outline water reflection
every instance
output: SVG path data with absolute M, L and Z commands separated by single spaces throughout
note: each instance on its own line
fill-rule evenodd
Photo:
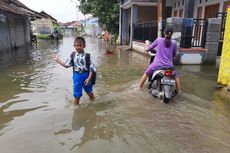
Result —
M 182 88 L 184 92 L 196 95 L 197 96 L 205 99 L 209 101 L 212 101 L 213 99 L 213 95 L 216 89 L 216 85 L 217 75 L 218 70 L 214 67 L 216 66 L 204 65 L 182 65 L 184 66 L 179 66 L 176 68 L 179 73 L 181 80 Z
M 14 104 L 25 102 L 29 100 L 22 100 L 20 101 L 13 101 L 1 106 L 0 109 L 0 130 L 1 130 L 7 125 L 4 125 L 8 123 L 13 120 L 14 120 L 15 117 L 19 117 L 23 115 L 28 112 L 36 110 L 41 108 L 45 106 L 43 106 L 37 107 L 25 109 L 15 110 L 8 110 L 10 111 L 6 110 L 9 109 L 12 105 L 16 105 Z
M 71 150 L 78 146 L 81 148 L 84 144 L 90 140 L 94 140 L 98 138 L 97 128 L 94 126 L 96 125 L 98 116 L 96 114 L 95 110 L 92 108 L 79 108 L 81 109 L 76 109 L 73 114 L 72 123 L 72 129 L 77 131 L 81 129 L 79 128 L 83 128 L 83 136 L 82 136 L 79 144 L 74 145 L 71 149 Z

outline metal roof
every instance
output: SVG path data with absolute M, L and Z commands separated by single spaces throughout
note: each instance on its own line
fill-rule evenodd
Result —
M 25 5 L 17 0 L 0 0 L 0 10 L 3 11 L 19 15 L 21 15 L 29 17 L 32 19 L 38 18 L 42 18 L 43 16 L 39 13 L 29 8 Z

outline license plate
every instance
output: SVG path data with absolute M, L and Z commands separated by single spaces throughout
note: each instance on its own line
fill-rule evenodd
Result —
M 175 80 L 171 79 L 163 79 L 162 82 L 162 84 L 166 84 L 173 85 L 175 84 Z

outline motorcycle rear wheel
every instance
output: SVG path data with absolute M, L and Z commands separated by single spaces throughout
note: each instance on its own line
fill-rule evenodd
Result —
M 169 103 L 170 99 L 168 98 L 166 98 L 165 93 L 164 91 L 163 102 L 165 103 Z

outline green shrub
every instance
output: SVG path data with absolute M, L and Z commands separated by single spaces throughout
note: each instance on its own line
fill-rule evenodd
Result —
M 44 39 L 48 40 L 49 38 L 49 34 L 39 34 L 35 36 L 39 39 Z

